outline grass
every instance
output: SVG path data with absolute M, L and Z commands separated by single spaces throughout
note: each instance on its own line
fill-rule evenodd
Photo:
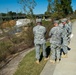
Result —
M 14 75 L 40 75 L 40 74 L 44 67 L 47 61 L 44 61 L 44 59 L 41 60 L 40 64 L 36 64 L 35 61 L 36 61 L 35 56 L 35 50 L 32 51 L 26 55 L 20 63 L 17 70 Z M 48 46 L 51 44 L 47 43 L 47 47 Z

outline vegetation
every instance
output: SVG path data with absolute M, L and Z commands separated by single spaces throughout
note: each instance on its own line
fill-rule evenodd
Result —
M 22 8 L 24 12 L 27 16 L 27 18 L 32 19 L 30 20 L 34 19 L 33 9 L 35 8 L 36 4 L 35 0 L 18 0 L 19 4 L 23 5 L 22 6 Z
M 20 63 L 17 70 L 14 75 L 40 75 L 40 74 L 44 67 L 47 61 L 44 61 L 44 59 L 42 59 L 39 65 L 35 63 L 36 59 L 35 61 L 35 50 L 32 51 L 26 55 Z M 50 46 L 50 43 L 47 43 L 47 46 Z M 41 52 L 42 52 L 42 51 L 41 50 Z
M 26 18 L 26 14 L 25 14 L 21 12 L 17 13 L 15 12 L 9 11 L 6 13 L 0 13 L 0 23 L 2 23 L 4 21 L 14 20 L 17 19 Z
M 49 37 L 49 32 L 50 30 L 53 26 L 53 22 L 51 21 L 44 21 L 43 19 L 42 23 L 46 28 L 47 31 L 46 35 L 46 39 L 50 38 Z
M 72 1 L 73 0 L 48 0 L 48 4 L 47 11 L 46 10 L 45 15 L 50 15 L 50 17 L 55 18 L 60 18 L 68 16 L 69 14 L 73 14 L 73 10 L 71 5 Z
M 0 33 L 0 57 L 0 62 L 5 61 L 8 56 L 12 54 L 14 54 L 27 48 L 34 46 L 34 42 L 33 44 L 34 39 L 33 32 L 33 27 L 37 24 L 35 23 L 36 17 L 37 16 L 33 14 L 33 9 L 35 8 L 36 4 L 35 0 L 18 0 L 20 4 L 21 4 L 24 11 L 24 13 L 21 12 L 19 13 L 14 12 L 10 11 L 5 14 L 6 13 L 0 13 L 0 16 L 5 17 L 9 16 L 8 17 L 8 18 L 13 19 L 15 18 L 12 16 L 16 16 L 18 15 L 22 17 L 20 18 L 24 18 L 21 16 L 25 16 L 23 17 L 27 16 L 27 19 L 28 17 L 31 21 L 32 22 L 28 24 L 26 28 L 26 26 L 22 27 L 22 31 L 20 33 L 11 35 L 8 33 L 9 32 L 12 30 L 13 30 L 13 27 L 11 27 L 15 25 L 15 23 L 13 24 L 11 23 L 13 22 L 9 23 L 9 20 L 6 25 L 2 25 L 1 24 L 3 24 L 1 20 L 0 19 L 1 23 L 0 21 L 0 30 L 1 30 L 0 32 L 2 31 L 2 33 Z M 43 16 L 42 17 L 48 16 L 48 17 L 52 19 L 50 20 L 56 19 L 54 18 L 59 19 L 67 16 L 71 16 L 72 19 L 76 18 L 76 11 L 73 12 L 71 4 L 71 0 L 46 0 L 48 1 L 47 12 L 46 10 L 45 14 L 36 15 L 39 17 Z M 49 37 L 48 35 L 50 30 L 53 26 L 53 25 L 52 21 L 45 21 L 45 18 L 42 22 L 42 26 L 43 25 L 45 26 L 47 30 L 46 39 L 50 38 Z M 9 30 L 8 32 L 4 32 L 6 31 L 4 30 L 7 28 L 7 30 Z M 29 62 L 32 63 L 35 61 L 33 59 L 33 62 Z M 26 30 L 24 29 L 27 28 Z M 6 26 L 7 26 L 6 28 L 5 26 Z M 33 53 L 34 55 L 34 52 Z
M 6 32 L 5 31 L 3 28 L 0 28 L 1 29 L 3 30 L 3 36 L 0 37 L 1 38 L 3 38 L 0 43 L 0 62 L 4 61 L 5 63 L 5 59 L 7 62 L 6 58 L 7 60 L 7 57 L 11 55 L 26 49 L 27 48 L 35 46 L 34 45 L 34 39 L 33 32 L 33 28 L 36 24 L 32 22 L 33 23 L 28 24 L 26 28 L 26 26 L 22 27 L 22 31 L 16 34 L 11 34 L 11 36 L 8 32 L 10 31 Z M 50 22 L 52 21 L 47 21 L 43 20 L 42 22 L 42 26 L 43 25 L 47 28 L 47 32 L 46 37 L 47 39 L 49 37 L 48 34 L 50 30 L 53 26 L 54 25 Z M 13 30 L 11 27 L 10 30 Z
M 7 56 L 9 55 L 10 48 L 12 45 L 13 44 L 9 41 L 4 42 L 6 41 L 0 41 L 0 61 L 4 60 L 5 61 Z

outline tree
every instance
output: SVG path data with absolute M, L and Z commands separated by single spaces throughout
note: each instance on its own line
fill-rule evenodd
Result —
M 53 0 L 46 0 L 48 1 L 47 12 L 46 10 L 45 15 L 50 16 L 51 16 L 51 15 L 54 11 L 54 4 Z
M 72 0 L 61 0 L 61 4 L 63 12 L 65 15 L 72 14 L 73 13 L 72 6 L 71 7 Z
M 54 0 L 54 13 L 52 15 L 53 18 L 57 18 L 58 19 L 63 17 L 64 15 L 62 8 L 61 1 L 62 0 Z
M 36 4 L 35 0 L 19 0 L 19 2 L 22 6 L 23 10 L 25 13 L 25 14 L 29 15 L 28 14 L 32 16 L 33 16 L 33 9 L 35 8 Z
M 15 16 L 16 14 L 16 12 L 9 11 L 7 14 L 9 16 Z
M 48 5 L 47 10 L 45 13 L 46 14 L 50 14 L 51 12 L 51 17 L 54 18 L 60 18 L 68 16 L 68 15 L 73 13 L 72 7 L 71 4 L 72 0 L 46 0 L 48 1 Z
M 75 9 L 74 14 L 76 14 L 76 10 Z
M 1 13 L 1 16 L 6 16 L 6 13 Z

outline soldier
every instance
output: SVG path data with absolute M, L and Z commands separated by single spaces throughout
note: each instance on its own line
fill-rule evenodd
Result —
M 70 37 L 72 33 L 72 24 L 69 17 L 68 19 L 67 19 L 67 20 L 69 28 L 68 40 L 68 45 L 70 42 L 71 38 Z
M 63 28 L 63 24 L 61 23 L 60 22 L 59 26 L 62 30 Z
M 68 18 L 67 21 L 70 28 L 70 35 L 72 32 L 72 24 L 70 20 L 70 18 Z
M 34 38 L 34 42 L 36 50 L 36 60 L 37 58 L 36 63 L 39 64 L 40 56 L 40 48 L 42 45 L 43 51 L 43 56 L 45 57 L 44 60 L 47 60 L 49 58 L 46 58 L 46 39 L 45 41 L 46 28 L 43 26 L 42 25 L 41 19 L 38 19 L 36 20 L 37 26 L 36 25 L 33 29 Z
M 54 21 L 54 27 L 50 30 L 49 35 L 51 38 L 50 37 L 51 49 L 51 58 L 50 62 L 53 63 L 55 63 L 55 58 L 57 63 L 58 61 L 59 63 L 60 56 L 61 44 L 61 38 L 62 32 L 59 26 L 58 25 L 59 21 Z
M 63 38 L 62 46 L 63 52 L 62 57 L 67 57 L 68 51 L 67 46 L 68 48 L 68 33 L 69 35 L 68 31 L 69 33 L 69 28 L 67 22 L 66 24 L 67 20 L 66 18 L 62 19 L 61 21 L 63 25 L 62 30 L 62 40 Z

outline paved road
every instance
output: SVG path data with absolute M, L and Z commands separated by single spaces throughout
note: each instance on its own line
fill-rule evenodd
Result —
M 54 64 L 51 64 L 49 61 L 48 59 L 48 61 L 40 75 L 76 75 L 76 20 L 73 24 L 73 33 L 74 35 L 72 39 L 71 38 L 71 42 L 69 46 L 71 49 L 72 50 L 68 51 L 68 58 L 62 58 L 60 62 L 61 63 L 56 64 L 58 63 Z

